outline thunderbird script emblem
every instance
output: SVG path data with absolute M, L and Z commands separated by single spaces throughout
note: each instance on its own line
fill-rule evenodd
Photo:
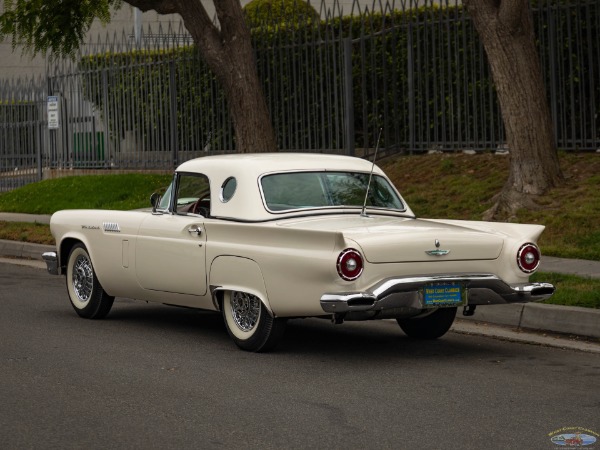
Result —
M 433 256 L 444 256 L 450 253 L 450 250 L 444 250 L 440 249 L 440 242 L 437 238 L 435 241 L 435 245 L 436 249 L 434 250 L 428 250 L 424 252 L 427 254 Z

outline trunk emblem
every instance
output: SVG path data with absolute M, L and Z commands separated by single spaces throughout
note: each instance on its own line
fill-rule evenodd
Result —
M 450 250 L 443 250 L 439 248 L 440 246 L 440 241 L 437 239 L 435 239 L 435 245 L 436 249 L 435 250 L 431 250 L 425 251 L 425 253 L 431 256 L 444 256 L 450 253 Z

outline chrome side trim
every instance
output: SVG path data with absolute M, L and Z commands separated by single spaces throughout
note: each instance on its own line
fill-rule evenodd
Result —
M 118 223 L 110 222 L 103 222 L 103 228 L 105 232 L 115 232 L 119 233 L 121 232 L 120 227 Z
M 43 259 L 46 263 L 47 267 L 47 271 L 51 274 L 55 275 L 59 275 L 60 274 L 58 268 L 58 260 L 57 253 L 55 252 L 46 252 L 41 255 Z
M 422 276 L 395 278 L 386 279 L 363 291 L 328 293 L 323 294 L 320 301 L 323 311 L 330 313 L 342 313 L 360 311 L 379 311 L 402 308 L 425 309 L 422 297 L 422 289 L 428 284 L 450 282 L 462 284 L 467 293 L 467 301 L 469 305 L 477 305 L 519 303 L 544 300 L 548 298 L 554 293 L 555 287 L 548 283 L 529 283 L 509 285 L 494 274 L 442 274 Z

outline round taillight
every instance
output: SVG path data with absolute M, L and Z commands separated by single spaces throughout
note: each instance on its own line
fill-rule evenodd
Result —
M 361 274 L 363 270 L 363 259 L 360 253 L 354 249 L 346 249 L 339 254 L 337 261 L 337 270 L 340 277 L 347 281 L 351 281 L 357 279 Z
M 537 246 L 531 243 L 527 243 L 520 247 L 517 256 L 517 262 L 519 267 L 522 271 L 526 273 L 530 273 L 534 271 L 538 268 L 540 262 L 540 258 L 541 254 Z

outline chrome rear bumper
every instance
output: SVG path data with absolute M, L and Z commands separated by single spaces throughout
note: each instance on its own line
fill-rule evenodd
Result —
M 510 303 L 522 303 L 547 299 L 554 293 L 555 287 L 548 283 L 529 283 L 509 285 L 494 274 L 441 274 L 434 275 L 387 279 L 364 291 L 352 292 L 326 293 L 322 295 L 320 302 L 322 308 L 326 313 L 371 312 L 394 310 L 401 313 L 426 309 L 423 299 L 423 290 L 425 286 L 438 283 L 460 283 L 467 294 L 467 305 L 505 304 Z

